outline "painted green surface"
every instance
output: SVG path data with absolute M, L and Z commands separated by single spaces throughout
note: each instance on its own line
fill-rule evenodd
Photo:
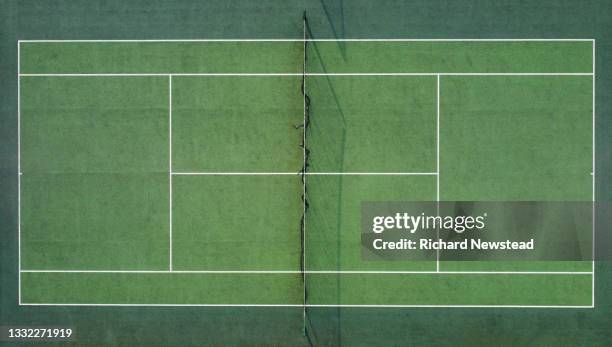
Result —
M 588 76 L 533 77 L 527 76 L 483 77 L 443 76 L 440 83 L 440 191 L 442 200 L 491 201 L 591 201 L 592 195 L 592 78 Z M 592 271 L 592 262 L 503 262 L 442 262 L 440 269 L 451 271 Z M 555 216 L 543 217 L 541 221 L 543 226 L 554 226 Z M 587 243 L 592 244 L 592 227 L 583 228 L 589 238 Z
M 168 174 L 170 103 L 172 108 L 172 171 L 177 172 L 298 172 L 302 164 L 301 129 L 295 127 L 303 122 L 303 100 L 300 92 L 301 76 L 206 76 L 148 77 L 24 77 L 23 120 L 24 137 L 23 220 L 24 269 L 163 270 L 170 268 Z M 473 76 L 442 76 L 440 82 L 440 192 L 442 200 L 589 200 L 591 192 L 591 76 Z M 430 173 L 436 171 L 436 76 L 311 76 L 305 82 L 310 99 L 310 125 L 306 140 L 309 155 L 309 172 L 363 172 Z M 242 271 L 299 271 L 302 254 L 300 228 L 302 183 L 299 176 L 204 176 L 173 176 L 172 262 L 173 270 Z M 364 261 L 361 254 L 360 210 L 362 201 L 436 201 L 436 176 L 333 176 L 306 176 L 310 207 L 306 220 L 305 245 L 305 268 L 310 271 L 435 271 L 434 253 L 423 254 L 419 261 Z M 515 262 L 442 262 L 440 270 L 509 271 L 590 271 L 589 263 Z M 432 305 L 427 296 L 391 297 L 383 292 L 378 300 L 363 294 L 372 291 L 369 284 L 351 285 L 352 294 L 343 295 L 347 273 L 336 278 L 334 292 L 354 304 L 418 304 L 421 299 Z M 538 277 L 531 303 L 546 297 L 548 276 L 557 279 L 560 275 L 532 275 Z M 389 67 L 399 47 L 371 42 L 370 52 L 389 55 Z M 184 291 L 176 297 L 159 296 L 160 303 L 182 303 L 196 287 L 187 283 Z M 466 296 L 472 289 L 456 277 L 449 277 L 445 285 Z M 402 284 L 394 274 L 375 274 L 391 287 Z M 200 46 L 182 46 L 182 54 L 202 54 Z M 590 297 L 592 292 L 577 285 L 580 303 Z M 247 50 L 253 42 L 229 44 L 232 49 Z M 232 286 L 233 276 L 226 274 L 218 286 Z M 168 42 L 168 47 L 155 43 L 158 50 L 171 52 L 177 44 Z M 212 52 L 229 57 L 216 43 L 210 43 Z M 250 285 L 254 291 L 266 291 L 262 281 Z M 317 291 L 318 281 L 307 280 L 307 289 Z M 505 296 L 509 304 L 522 304 L 515 297 Z M 103 43 L 80 47 L 108 49 Z M 134 291 L 144 283 L 136 281 L 128 285 Z M 567 275 L 569 279 L 584 280 L 584 275 Z M 450 48 L 445 43 L 434 43 L 430 47 Z M 364 49 L 364 43 L 350 43 L 346 45 Z M 320 46 L 314 45 L 318 57 L 324 57 Z M 220 303 L 202 298 L 201 304 Z M 474 43 L 466 43 L 464 48 L 470 52 Z M 129 61 L 107 57 L 104 61 Z M 437 279 L 432 276 L 430 286 L 436 286 Z M 327 298 L 308 299 L 311 304 Z M 69 44 L 65 55 L 76 48 Z M 316 58 L 307 68 L 316 68 Z M 157 68 L 152 59 L 145 64 Z M 141 45 L 142 54 L 151 54 Z M 106 303 L 115 303 L 108 295 Z
M 301 77 L 290 76 L 234 77 L 173 77 L 172 114 L 173 152 L 173 172 L 299 172 L 304 158 L 300 146 L 302 135 L 301 130 L 294 127 L 303 123 L 303 103 L 300 91 Z
M 299 73 L 302 69 L 300 65 L 295 63 L 303 59 L 302 43 L 298 42 L 189 42 L 101 43 L 49 43 L 23 42 L 21 49 L 21 73 L 224 73 L 238 73 L 242 72 L 259 73 Z
M 142 77 L 110 78 L 106 77 L 86 78 L 35 78 L 23 78 L 21 83 L 22 185 L 22 268 L 63 270 L 84 269 L 103 270 L 166 269 L 168 265 L 168 175 L 168 131 L 167 80 L 163 78 Z
M 310 114 L 311 126 L 308 132 L 307 143 L 310 151 L 310 172 L 392 172 L 396 173 L 417 172 L 436 172 L 436 77 L 393 76 L 312 76 L 307 78 L 306 90 L 311 98 Z
M 203 303 L 216 304 L 301 304 L 302 284 L 299 274 L 167 274 L 121 274 L 41 273 L 24 273 L 22 280 L 27 289 L 23 290 L 24 302 L 72 303 L 101 303 L 148 304 L 163 303 L 186 304 L 199 304 Z
M 22 268 L 37 270 L 43 269 L 58 270 L 162 270 L 168 268 L 168 174 L 112 174 L 104 173 L 66 174 L 24 174 L 22 178 L 22 222 L 21 226 Z
M 282 42 L 135 42 L 90 43 L 24 42 L 21 49 L 21 73 L 238 73 L 242 72 L 259 73 L 301 73 L 301 66 L 294 63 L 302 59 L 302 41 Z M 316 42 L 311 45 L 308 53 L 313 62 L 311 72 L 521 72 L 571 72 L 588 73 L 592 71 L 591 42 L 579 42 L 351 42 Z
M 395 73 L 399 72 L 410 73 L 496 73 L 567 72 L 590 73 L 592 69 L 592 49 L 591 42 L 426 42 L 401 42 L 367 41 L 365 42 L 315 42 L 309 45 L 309 53 L 311 72 L 346 73 L 358 72 L 369 73 Z
M 383 275 L 377 274 L 308 274 L 307 279 L 310 305 L 361 305 L 365 302 L 375 305 L 536 305 L 588 306 L 592 302 L 590 297 L 591 279 L 589 275 L 566 276 L 562 275 L 548 276 L 526 275 L 468 275 L 454 274 L 432 275 L 421 274 L 408 276 L 404 274 Z M 184 304 L 301 304 L 302 284 L 300 274 L 94 274 L 54 273 L 24 273 L 23 278 L 24 298 L 27 302 L 58 303 L 92 303 L 143 304 L 161 303 Z M 532 289 L 546 287 L 546 291 Z
M 444 271 L 540 271 L 547 272 L 545 271 L 592 272 L 592 261 L 552 261 L 548 260 L 534 261 L 446 261 L 442 260 L 440 263 L 440 269 Z
M 299 222 L 302 211 L 302 203 L 300 197 L 302 189 L 300 178 L 295 176 L 173 176 L 173 268 L 177 270 L 268 270 L 299 271 L 301 243 L 299 229 Z M 226 277 L 231 280 L 231 275 Z
M 41 77 L 22 77 L 21 82 L 21 165 L 23 174 L 40 173 L 124 173 L 168 172 L 168 80 L 163 77 L 63 77 L 59 78 Z
M 307 180 L 310 206 L 307 216 L 306 241 L 306 268 L 311 271 L 435 271 L 435 253 L 422 254 L 413 261 L 370 261 L 362 259 L 361 222 L 361 202 L 366 201 L 428 201 L 435 200 L 435 176 L 309 176 Z
M 441 78 L 440 105 L 440 186 L 442 200 L 509 201 L 592 201 L 592 78 L 588 76 L 533 77 L 529 76 L 479 77 L 450 76 Z
M 587 275 L 566 276 L 562 275 L 539 276 L 535 275 L 481 275 L 447 274 L 440 275 L 422 274 L 409 275 L 401 274 L 382 275 L 364 274 L 345 274 L 341 276 L 330 274 L 318 274 L 308 276 L 309 296 L 311 303 L 334 305 L 338 304 L 351 305 L 366 303 L 377 305 L 538 305 L 587 306 L 591 304 L 591 277 Z

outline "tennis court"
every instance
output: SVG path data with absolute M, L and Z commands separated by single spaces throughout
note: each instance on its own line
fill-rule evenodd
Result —
M 558 262 L 448 262 L 433 258 L 420 261 L 371 262 L 361 259 L 360 218 L 362 201 L 594 201 L 594 40 L 299 40 L 19 41 L 20 303 L 24 305 L 169 305 L 587 307 L 593 307 L 594 270 L 592 261 Z

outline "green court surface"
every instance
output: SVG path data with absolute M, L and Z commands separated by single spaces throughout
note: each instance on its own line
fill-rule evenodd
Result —
M 414 261 L 366 261 L 361 256 L 361 203 L 365 201 L 593 201 L 593 41 L 309 41 L 199 41 L 100 42 L 20 41 L 20 291 L 22 304 L 142 305 L 485 306 L 591 307 L 593 303 L 593 262 L 532 261 L 494 262 L 440 261 L 434 252 Z M 310 99 L 308 131 L 303 139 L 305 101 L 301 91 L 302 79 Z M 299 175 L 305 156 L 300 144 L 304 139 L 310 152 L 307 175 Z M 305 188 L 309 205 L 303 237 L 300 228 Z

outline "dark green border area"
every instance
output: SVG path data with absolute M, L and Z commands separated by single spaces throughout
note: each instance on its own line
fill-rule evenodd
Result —
M 200 38 L 302 38 L 302 10 L 307 9 L 313 36 L 319 38 L 596 38 L 597 150 L 597 199 L 602 206 L 612 200 L 609 139 L 612 135 L 612 106 L 607 97 L 612 94 L 612 71 L 607 64 L 612 60 L 612 0 L 576 1 L 553 0 L 531 1 L 464 1 L 422 0 L 409 2 L 397 0 L 369 1 L 275 0 L 230 2 L 221 0 L 203 1 L 118 1 L 32 1 L 2 0 L 0 4 L 1 27 L 0 32 L 0 75 L 5 83 L 1 90 L 0 147 L 1 162 L 0 239 L 0 325 L 48 325 L 77 327 L 77 345 L 161 346 L 178 345 L 306 346 L 310 343 L 321 346 L 356 345 L 449 345 L 472 346 L 485 345 L 514 346 L 518 345 L 609 346 L 612 340 L 612 299 L 606 294 L 612 292 L 612 265 L 608 260 L 596 263 L 595 309 L 431 308 L 310 308 L 308 312 L 310 339 L 303 337 L 303 313 L 301 308 L 173 307 L 47 307 L 17 306 L 17 111 L 17 39 L 177 39 Z M 597 213 L 597 232 L 606 230 L 604 210 Z

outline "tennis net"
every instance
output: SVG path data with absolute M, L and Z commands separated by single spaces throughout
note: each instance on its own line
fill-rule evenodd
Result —
M 310 116 L 309 112 L 310 106 L 310 99 L 307 93 L 306 84 L 307 53 L 308 45 L 308 22 L 305 10 L 303 14 L 303 65 L 301 85 L 301 93 L 303 97 L 303 124 L 299 126 L 302 130 L 301 146 L 303 150 L 303 163 L 300 172 L 302 183 L 302 193 L 303 211 L 300 223 L 300 271 L 303 284 L 303 301 L 304 335 L 310 340 L 308 330 L 307 302 L 308 296 L 306 277 L 306 218 L 309 207 L 307 188 L 307 174 L 309 163 L 310 150 L 307 144 L 307 137 L 310 121 Z

